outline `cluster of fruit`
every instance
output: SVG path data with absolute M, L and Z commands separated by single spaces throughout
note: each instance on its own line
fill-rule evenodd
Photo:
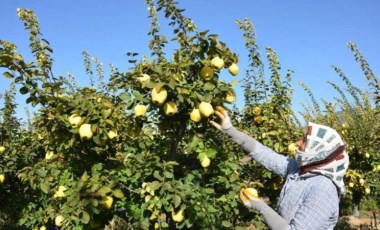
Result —
M 161 84 L 157 84 L 151 91 L 150 96 L 152 104 L 158 106 L 162 106 L 164 114 L 168 116 L 172 116 L 178 112 L 178 104 L 174 101 L 167 101 L 168 97 L 168 92 L 166 88 Z M 210 61 L 210 66 L 203 66 L 199 72 L 200 77 L 205 81 L 209 81 L 213 78 L 215 71 L 219 71 L 223 68 L 225 64 L 222 58 L 216 56 Z M 195 122 L 199 122 L 202 118 L 206 118 L 214 113 L 213 105 L 209 102 L 203 101 L 199 103 L 198 108 L 193 108 L 190 114 L 190 119 Z M 141 116 L 145 116 L 147 112 L 147 106 L 143 104 L 137 104 L 134 108 L 134 113 L 137 117 Z M 147 74 L 142 74 L 137 80 L 143 85 L 147 85 L 151 81 L 151 77 Z M 223 100 L 228 103 L 232 103 L 236 97 L 235 92 L 231 89 Z M 229 72 L 234 76 L 239 73 L 239 68 L 237 64 L 233 62 L 228 68 Z
M 363 176 L 354 170 L 348 170 L 345 176 L 347 178 L 348 178 L 349 183 L 348 184 L 348 190 L 349 192 L 353 190 L 360 190 L 364 191 L 365 194 L 370 194 L 371 192 L 370 188 L 367 186 L 365 181 L 363 178 Z
M 92 125 L 87 123 L 82 123 L 84 122 L 84 118 L 77 114 L 72 114 L 69 118 L 68 120 L 71 125 L 74 128 L 78 128 L 79 126 L 79 134 L 81 138 L 86 139 L 88 140 L 92 138 L 94 134 L 94 132 L 92 128 Z M 113 128 L 108 131 L 107 135 L 109 139 L 113 139 L 118 136 L 118 133 L 116 129 L 114 128 Z

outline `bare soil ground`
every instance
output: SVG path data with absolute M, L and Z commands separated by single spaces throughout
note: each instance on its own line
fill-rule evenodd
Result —
M 352 230 L 356 229 L 363 230 L 380 230 L 380 211 L 375 211 L 377 212 L 368 212 L 364 214 L 360 217 L 349 216 L 345 216 L 341 217 L 338 224 L 336 229 L 342 229 Z

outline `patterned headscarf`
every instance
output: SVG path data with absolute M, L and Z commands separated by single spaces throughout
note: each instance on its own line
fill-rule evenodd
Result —
M 331 179 L 337 187 L 340 195 L 345 194 L 345 187 L 343 177 L 348 168 L 349 158 L 345 150 L 345 145 L 337 131 L 329 127 L 309 122 L 306 136 L 305 137 L 305 150 L 303 151 L 297 150 L 296 159 L 300 167 L 302 172 L 309 172 L 321 174 Z

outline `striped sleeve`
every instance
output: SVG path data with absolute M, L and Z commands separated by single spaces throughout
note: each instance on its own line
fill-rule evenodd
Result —
M 241 146 L 244 152 L 249 153 L 252 158 L 266 168 L 274 173 L 284 177 L 288 174 L 298 169 L 297 162 L 293 159 L 277 153 L 273 150 L 263 145 L 259 142 L 253 138 L 244 133 L 239 131 L 236 128 L 232 127 L 224 131 L 232 140 Z

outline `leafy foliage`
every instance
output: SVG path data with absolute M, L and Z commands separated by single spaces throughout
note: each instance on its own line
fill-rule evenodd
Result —
M 234 87 L 238 81 L 225 82 L 220 79 L 221 74 L 239 61 L 238 55 L 229 49 L 217 36 L 206 31 L 198 31 L 194 22 L 185 16 L 174 1 L 168 0 L 151 1 L 145 0 L 151 20 L 149 34 L 151 38 L 148 45 L 151 51 L 150 56 L 141 56 L 135 52 L 127 52 L 130 69 L 124 72 L 111 65 L 107 72 L 100 60 L 83 50 L 84 66 L 89 78 L 90 86 L 78 86 L 72 73 L 65 77 L 52 75 L 53 50 L 41 34 L 38 20 L 32 10 L 18 9 L 17 13 L 29 34 L 30 49 L 35 60 L 27 61 L 18 52 L 15 44 L 0 40 L 0 68 L 4 69 L 3 76 L 14 80 L 6 94 L 1 123 L 1 145 L 5 149 L 0 154 L 0 173 L 6 177 L 0 188 L 0 217 L 7 222 L 0 226 L 17 226 L 30 228 L 51 227 L 58 225 L 62 229 L 104 229 L 118 225 L 125 229 L 245 229 L 249 226 L 261 229 L 267 228 L 259 214 L 250 212 L 240 202 L 238 195 L 241 188 L 256 187 L 261 195 L 273 205 L 283 181 L 254 162 L 246 164 L 240 162 L 244 154 L 239 147 L 218 131 L 210 127 L 209 121 L 217 117 L 201 115 L 200 121 L 193 120 L 190 115 L 203 101 L 215 108 L 232 102 L 225 97 L 235 94 Z M 256 39 L 253 23 L 248 19 L 236 21 L 243 34 L 250 62 L 244 78 L 245 107 L 240 112 L 233 103 L 231 112 L 234 125 L 279 153 L 291 156 L 294 152 L 289 148 L 302 134 L 301 125 L 291 108 L 293 90 L 291 86 L 292 71 L 288 70 L 285 76 L 281 76 L 281 66 L 277 54 L 269 47 L 265 49 L 269 67 L 269 78 L 264 77 L 264 66 Z M 334 103 L 324 102 L 328 112 L 323 115 L 314 98 L 315 110 L 304 115 L 309 119 L 324 121 L 343 132 L 357 160 L 353 168 L 363 171 L 349 173 L 349 179 L 359 184 L 356 190 L 362 192 L 360 178 L 367 178 L 363 186 L 378 190 L 375 173 L 363 173 L 371 167 L 378 171 L 378 151 L 372 146 L 378 146 L 378 126 L 373 124 L 378 115 L 366 93 L 354 87 L 340 70 L 336 68 L 355 100 L 355 105 L 350 104 L 343 89 L 334 84 L 330 83 L 343 97 L 337 101 L 342 111 L 338 114 Z M 15 116 L 17 90 L 27 96 L 27 102 L 37 110 L 26 129 Z M 358 61 L 362 63 L 376 95 L 376 79 L 356 47 L 352 47 Z M 160 12 L 173 28 L 173 39 L 161 34 L 159 19 Z M 154 93 L 165 91 L 164 103 L 156 103 Z M 175 42 L 177 48 L 173 51 L 165 49 L 169 42 Z M 367 152 L 376 156 L 376 162 L 363 157 Z M 176 107 L 171 114 L 166 111 L 173 103 Z M 375 134 L 365 143 L 364 136 L 369 133 Z M 204 72 L 211 73 L 207 78 L 203 77 Z M 312 98 L 312 91 L 305 87 Z M 340 128 L 344 121 L 346 129 Z M 171 59 L 166 56 L 172 52 Z

